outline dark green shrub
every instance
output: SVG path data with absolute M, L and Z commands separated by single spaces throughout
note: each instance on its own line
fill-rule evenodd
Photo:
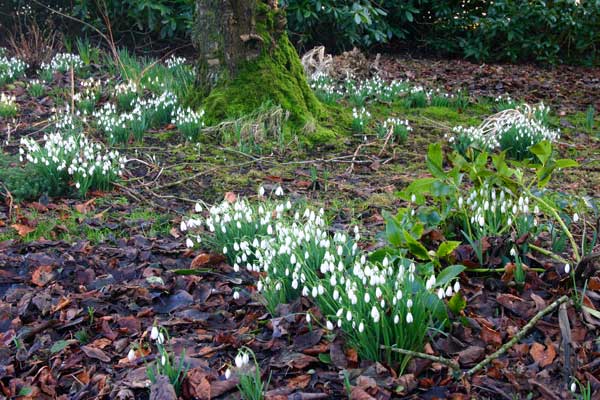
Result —
M 18 156 L 13 156 L 0 153 L 0 181 L 4 186 L 0 185 L 0 198 L 6 197 L 6 190 L 8 190 L 15 201 L 19 202 L 25 200 L 36 200 L 44 193 L 48 192 L 45 181 L 37 172 L 35 168 L 31 163 L 24 166 L 19 161 Z

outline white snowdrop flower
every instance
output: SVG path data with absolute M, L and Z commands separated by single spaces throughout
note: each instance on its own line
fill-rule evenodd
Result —
M 510 254 L 510 255 L 514 257 L 518 254 L 517 253 L 514 247 L 512 249 L 511 247 Z
M 367 292 L 365 292 L 364 297 L 364 302 L 368 304 L 370 301 L 370 294 Z
M 235 291 L 233 294 L 234 301 L 235 300 L 239 300 L 240 296 L 238 291 Z
M 131 348 L 128 353 L 127 357 L 129 361 L 129 362 L 133 362 L 136 358 L 136 354 L 134 349 L 132 348 Z
M 376 297 L 379 298 L 382 296 L 382 292 L 380 288 L 381 287 L 376 287 Z
M 394 317 L 394 324 L 398 324 L 400 320 L 399 315 L 396 314 Z
M 380 315 L 379 311 L 377 307 L 373 306 L 371 310 L 371 316 L 376 324 L 377 323 L 378 323 L 380 319 Z
M 262 197 L 265 195 L 265 190 L 263 186 L 260 186 L 258 192 L 259 196 Z
M 242 357 L 243 365 L 247 365 L 248 364 L 250 360 L 249 358 L 249 354 L 246 352 L 244 352 Z
M 417 195 L 413 194 L 411 196 L 411 202 L 414 202 L 412 203 L 416 202 L 416 196 Z
M 445 293 L 446 297 L 451 297 L 453 293 L 452 291 L 452 287 L 450 286 L 449 285 L 446 289 Z
M 318 294 L 318 290 L 316 286 L 312 288 L 312 290 L 311 294 L 313 298 L 316 298 Z
M 577 387 L 576 382 L 572 382 L 570 386 L 570 390 L 572 393 L 576 393 Z
M 186 241 L 186 247 L 189 248 L 195 247 L 194 246 L 194 245 L 193 241 L 189 238 L 187 238 Z
M 202 207 L 200 203 L 196 203 L 195 206 L 195 211 L 196 213 L 200 213 L 202 211 Z
M 406 322 L 410 324 L 411 323 L 413 322 L 413 316 L 411 312 L 408 312 L 406 316 Z
M 310 323 L 311 321 L 311 317 L 310 313 L 307 313 L 306 315 L 306 319 L 307 323 Z
M 579 220 L 579 215 L 576 213 L 574 213 L 573 216 L 573 222 L 577 223 Z
M 231 370 L 228 368 L 225 372 L 225 378 L 226 380 L 230 379 L 231 375 Z
M 409 309 L 413 306 L 413 302 L 412 299 L 408 299 L 407 302 L 407 308 L 409 308 Z
M 361 321 L 359 324 L 358 329 L 359 333 L 363 333 L 364 331 L 364 323 Z
M 166 341 L 165 340 L 164 336 L 162 332 L 159 332 L 157 340 L 157 343 L 162 344 Z
M 244 364 L 243 362 L 243 358 L 242 354 L 238 353 L 235 358 L 234 360 L 235 364 L 238 369 L 242 368 Z
M 334 326 L 332 322 L 328 320 L 326 322 L 326 329 L 331 331 L 332 330 L 334 329 Z
M 347 321 L 351 321 L 352 319 L 352 313 L 349 309 L 346 314 L 346 317 Z
M 458 280 L 454 283 L 454 285 L 453 289 L 455 293 L 459 292 L 460 290 L 460 284 Z
M 167 361 L 166 358 L 167 357 L 163 354 L 161 358 L 161 361 L 162 365 L 166 365 Z
M 224 246 L 222 251 L 223 255 L 226 255 L 228 251 L 227 247 L 225 246 Z
M 536 205 L 534 208 L 533 212 L 535 213 L 533 214 L 537 214 L 536 215 L 540 213 L 539 207 Z
M 565 274 L 569 274 L 571 269 L 571 267 L 569 263 L 566 263 L 564 267 Z
M 155 326 L 153 326 L 151 330 L 150 336 L 151 340 L 155 340 L 157 339 L 159 335 L 159 331 L 157 327 Z
M 445 297 L 445 293 L 443 288 L 439 288 L 437 294 L 438 298 L 441 300 Z
M 281 186 L 278 186 L 275 192 L 275 195 L 278 196 L 283 196 L 284 194 L 284 192 Z

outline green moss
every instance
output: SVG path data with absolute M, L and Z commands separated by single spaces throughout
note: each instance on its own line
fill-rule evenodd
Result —
M 259 58 L 241 65 L 234 79 L 224 80 L 210 92 L 203 105 L 208 123 L 215 124 L 227 119 L 238 118 L 248 114 L 268 103 L 280 106 L 290 112 L 288 126 L 293 133 L 301 135 L 310 144 L 329 142 L 340 133 L 336 123 L 332 122 L 327 108 L 317 99 L 308 84 L 298 55 L 285 32 L 279 33 L 277 25 L 281 11 L 272 9 L 258 0 L 258 12 L 256 30 L 263 40 L 263 49 Z

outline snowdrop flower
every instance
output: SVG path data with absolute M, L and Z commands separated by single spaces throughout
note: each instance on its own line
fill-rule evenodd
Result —
M 136 354 L 134 349 L 132 348 L 131 348 L 128 353 L 127 357 L 129 361 L 129 362 L 133 362 L 136 358 Z
M 577 382 L 572 382 L 570 386 L 570 389 L 572 393 L 576 393 L 577 388 L 576 383 Z
M 161 362 L 163 366 L 166 365 L 167 361 L 166 356 L 163 354 L 161 358 Z
M 165 340 L 164 337 L 163 333 L 161 332 L 160 331 L 157 339 L 157 343 L 159 344 L 163 344 Z
M 284 192 L 281 186 L 278 186 L 275 192 L 275 195 L 278 196 L 283 196 L 284 194 Z
M 326 326 L 327 330 L 331 330 L 330 331 L 334 329 L 334 327 L 333 323 L 328 320 L 326 322 Z
M 186 223 L 182 220 L 180 224 L 180 231 L 184 232 L 185 231 L 187 230 L 187 226 Z
M 198 214 L 199 213 L 202 211 L 202 207 L 200 203 L 196 203 L 195 206 L 195 210 Z
M 514 257 L 518 254 L 517 253 L 514 247 L 512 249 L 511 247 L 510 254 L 510 255 Z
M 448 286 L 445 293 L 446 297 L 451 297 L 453 293 L 452 291 L 452 287 L 450 286 Z
M 311 317 L 310 313 L 307 313 L 306 315 L 306 319 L 307 323 L 310 323 L 311 321 Z
M 241 353 L 238 353 L 235 358 L 234 360 L 235 364 L 238 369 L 242 368 L 244 364 L 243 361 L 243 357 Z
M 445 293 L 443 288 L 439 288 L 437 294 L 437 295 L 440 300 L 444 298 L 445 297 Z
M 240 297 L 238 290 L 237 292 L 236 290 L 233 294 L 233 296 L 234 300 L 238 300 Z
M 230 379 L 231 375 L 231 370 L 228 368 L 225 372 L 225 378 L 226 380 Z
M 151 330 L 150 338 L 153 340 L 156 340 L 159 336 L 159 331 L 157 327 L 155 326 L 153 326 Z
M 193 241 L 189 238 L 187 238 L 186 241 L 186 247 L 189 248 L 195 247 L 194 246 L 194 245 Z
M 577 223 L 579 220 L 579 215 L 576 213 L 574 213 L 573 218 L 573 222 Z
M 406 316 L 406 322 L 410 324 L 411 323 L 413 322 L 413 316 L 411 312 L 408 312 Z
M 378 307 L 373 306 L 371 312 L 371 316 L 376 324 L 377 323 L 378 323 L 380 319 L 380 314 L 378 309 L 376 308 Z
M 568 263 L 566 263 L 564 267 L 565 274 L 569 274 L 571 269 L 570 264 Z
M 457 280 L 454 285 L 453 290 L 454 288 L 454 292 L 459 292 L 460 288 L 460 284 L 458 280 Z
M 358 327 L 358 329 L 359 333 L 363 333 L 364 331 L 364 323 L 361 321 Z
M 265 194 L 265 190 L 263 186 L 260 186 L 258 192 L 259 197 L 263 197 Z

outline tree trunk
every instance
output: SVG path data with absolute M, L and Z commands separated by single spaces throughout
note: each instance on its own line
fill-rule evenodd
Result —
M 196 15 L 194 35 L 194 43 L 199 52 L 198 69 L 198 78 L 201 90 L 205 96 L 204 105 L 209 122 L 214 122 L 250 113 L 266 103 L 280 106 L 290 112 L 290 121 L 295 128 L 304 129 L 308 126 L 318 127 L 317 119 L 323 116 L 323 108 L 308 85 L 297 53 L 289 41 L 285 29 L 286 21 L 284 11 L 277 8 L 277 0 L 196 0 Z

